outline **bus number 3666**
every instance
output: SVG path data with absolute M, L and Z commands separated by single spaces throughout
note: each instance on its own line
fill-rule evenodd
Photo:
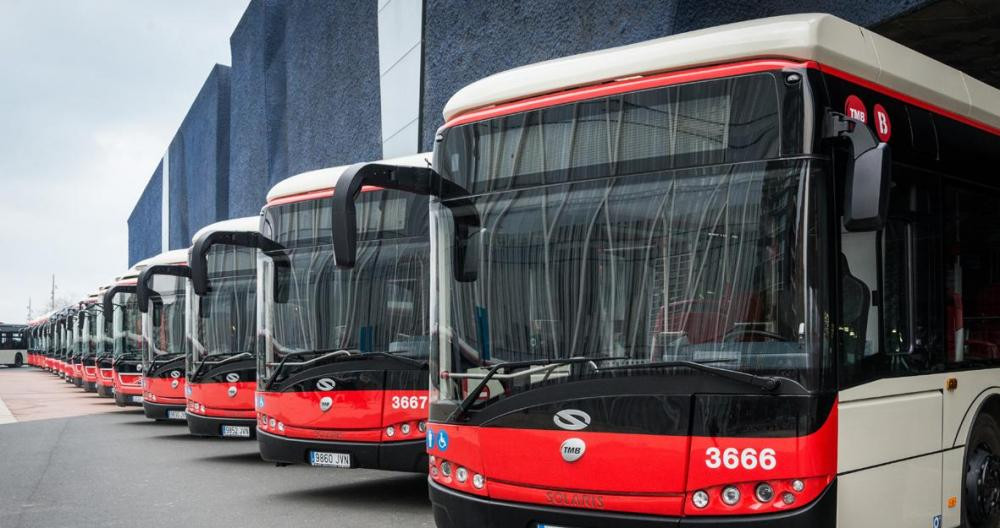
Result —
M 762 470 L 772 470 L 776 465 L 775 451 L 770 448 L 763 449 L 758 453 L 754 448 L 747 448 L 740 451 L 736 448 L 727 448 L 723 451 L 715 447 L 711 447 L 706 450 L 706 466 L 711 469 L 717 469 L 723 466 L 728 469 L 736 469 L 740 467 L 751 471 L 759 466 Z
M 407 397 L 393 396 L 391 403 L 393 409 L 425 409 L 428 398 L 427 396 L 413 396 Z

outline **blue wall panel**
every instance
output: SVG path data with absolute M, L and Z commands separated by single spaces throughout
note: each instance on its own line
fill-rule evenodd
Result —
M 230 67 L 215 65 L 198 94 L 169 147 L 169 189 L 170 219 L 169 247 L 173 249 L 188 247 L 195 231 L 208 224 L 228 218 L 229 190 L 229 118 Z
M 378 158 L 381 151 L 380 136 L 376 1 L 348 0 L 337 2 L 298 1 L 288 2 L 258 0 L 252 2 L 230 39 L 233 62 L 232 72 L 230 180 L 229 214 L 234 217 L 257 214 L 264 203 L 267 191 L 277 182 L 302 171 Z
M 768 0 L 749 2 L 718 0 L 559 0 L 472 2 L 457 0 L 426 0 L 424 18 L 424 74 L 422 105 L 421 143 L 425 149 L 432 149 L 434 134 L 443 121 L 441 113 L 446 101 L 460 88 L 485 76 L 526 64 L 588 51 L 629 44 L 681 32 L 737 21 L 783 14 L 810 12 L 831 12 L 856 23 L 870 26 L 927 3 L 930 0 L 889 0 L 878 2 L 866 0 Z
M 161 244 L 162 190 L 162 161 L 157 167 L 143 191 L 127 221 L 128 227 L 128 267 L 143 259 L 160 253 Z M 115 270 L 114 273 L 118 273 L 124 270 Z
M 253 1 L 249 6 L 230 38 L 232 65 L 230 76 L 231 87 L 230 108 L 230 190 L 228 207 L 231 217 L 243 217 L 257 214 L 261 208 L 268 185 L 266 99 L 264 76 L 265 65 L 268 58 L 274 55 L 273 44 L 280 41 L 280 31 L 268 31 L 267 21 L 275 19 L 267 12 L 284 9 L 278 1 Z
M 291 2 L 287 9 L 284 50 L 287 82 L 285 117 L 287 176 L 319 168 L 381 158 L 377 9 L 376 0 L 342 0 L 337 2 L 307 1 Z

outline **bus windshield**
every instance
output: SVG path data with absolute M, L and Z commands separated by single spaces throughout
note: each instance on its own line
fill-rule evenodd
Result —
M 141 324 L 141 314 L 138 309 L 137 296 L 133 293 L 123 292 L 115 294 L 114 298 L 113 333 L 113 355 L 115 359 L 140 359 L 141 355 L 142 329 Z
M 468 398 L 468 392 L 491 368 L 506 362 L 535 361 L 532 371 L 490 388 L 481 405 L 533 388 L 594 377 L 667 374 L 677 370 L 654 366 L 689 361 L 789 380 L 815 390 L 823 359 L 826 268 L 826 179 L 809 158 L 783 156 L 779 134 L 782 127 L 774 80 L 769 73 L 655 89 L 516 114 L 446 130 L 436 153 L 435 169 L 472 192 L 482 227 L 468 242 L 465 267 L 479 270 L 475 282 L 458 282 L 453 271 L 454 219 L 448 209 L 434 204 L 438 302 L 432 325 L 439 331 L 432 367 L 432 395 L 450 403 Z M 591 368 L 573 368 L 559 360 L 589 357 Z
M 145 345 L 144 362 L 151 361 L 167 356 L 178 356 L 185 351 L 185 320 L 186 278 L 159 274 L 152 277 L 151 281 L 150 308 L 143 319 L 144 323 L 143 341 Z
M 256 333 L 256 249 L 222 245 L 216 245 L 211 248 L 207 256 L 209 271 L 209 292 L 204 296 L 195 296 L 189 291 L 192 306 L 190 312 L 191 348 L 189 357 L 192 361 L 188 366 L 188 372 L 193 372 L 197 365 L 210 356 L 220 358 L 243 353 L 254 354 Z
M 99 326 L 98 318 L 101 311 L 101 306 L 95 303 L 88 306 L 85 310 L 80 312 L 80 317 L 83 317 L 83 326 L 81 330 L 81 340 L 80 347 L 82 355 L 86 358 L 93 357 L 103 353 L 103 344 L 98 330 Z
M 263 372 L 270 376 L 274 367 L 289 354 L 304 356 L 345 350 L 353 354 L 384 353 L 424 361 L 428 354 L 429 257 L 427 233 L 427 198 L 386 191 L 364 192 L 358 199 L 358 264 L 351 271 L 336 268 L 332 245 L 330 200 L 312 200 L 269 207 L 264 214 L 265 233 L 287 249 L 269 255 L 288 259 L 289 268 L 276 268 L 271 257 L 261 260 L 264 292 L 258 310 L 267 310 L 262 320 L 264 341 Z M 273 302 L 274 273 L 279 287 L 287 293 L 287 300 Z

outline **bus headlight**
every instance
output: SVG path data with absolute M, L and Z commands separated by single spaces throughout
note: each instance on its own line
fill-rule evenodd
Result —
M 699 509 L 707 507 L 709 503 L 709 497 L 708 493 L 702 490 L 698 490 L 693 494 L 692 499 L 693 504 Z
M 482 489 L 485 485 L 485 477 L 480 474 L 474 474 L 472 481 L 473 485 L 476 489 Z
M 461 483 L 466 483 L 468 476 L 468 472 L 466 468 L 462 467 L 458 467 L 456 471 L 456 479 Z
M 726 504 L 730 506 L 736 505 L 740 500 L 741 496 L 740 492 L 738 488 L 734 486 L 728 486 L 723 489 L 722 494 L 722 501 Z
M 759 483 L 755 489 L 755 496 L 758 501 L 762 503 L 770 503 L 774 498 L 774 491 L 773 487 L 769 483 Z

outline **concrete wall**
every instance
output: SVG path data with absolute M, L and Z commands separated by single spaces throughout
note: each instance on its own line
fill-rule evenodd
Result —
M 217 65 L 211 71 L 169 147 L 169 249 L 188 247 L 194 233 L 203 226 L 229 217 L 229 173 L 230 67 Z
M 154 171 L 127 221 L 129 246 L 128 251 L 128 267 L 143 259 L 160 253 L 161 239 L 162 183 L 162 161 Z M 115 270 L 114 273 L 118 273 L 123 270 Z

